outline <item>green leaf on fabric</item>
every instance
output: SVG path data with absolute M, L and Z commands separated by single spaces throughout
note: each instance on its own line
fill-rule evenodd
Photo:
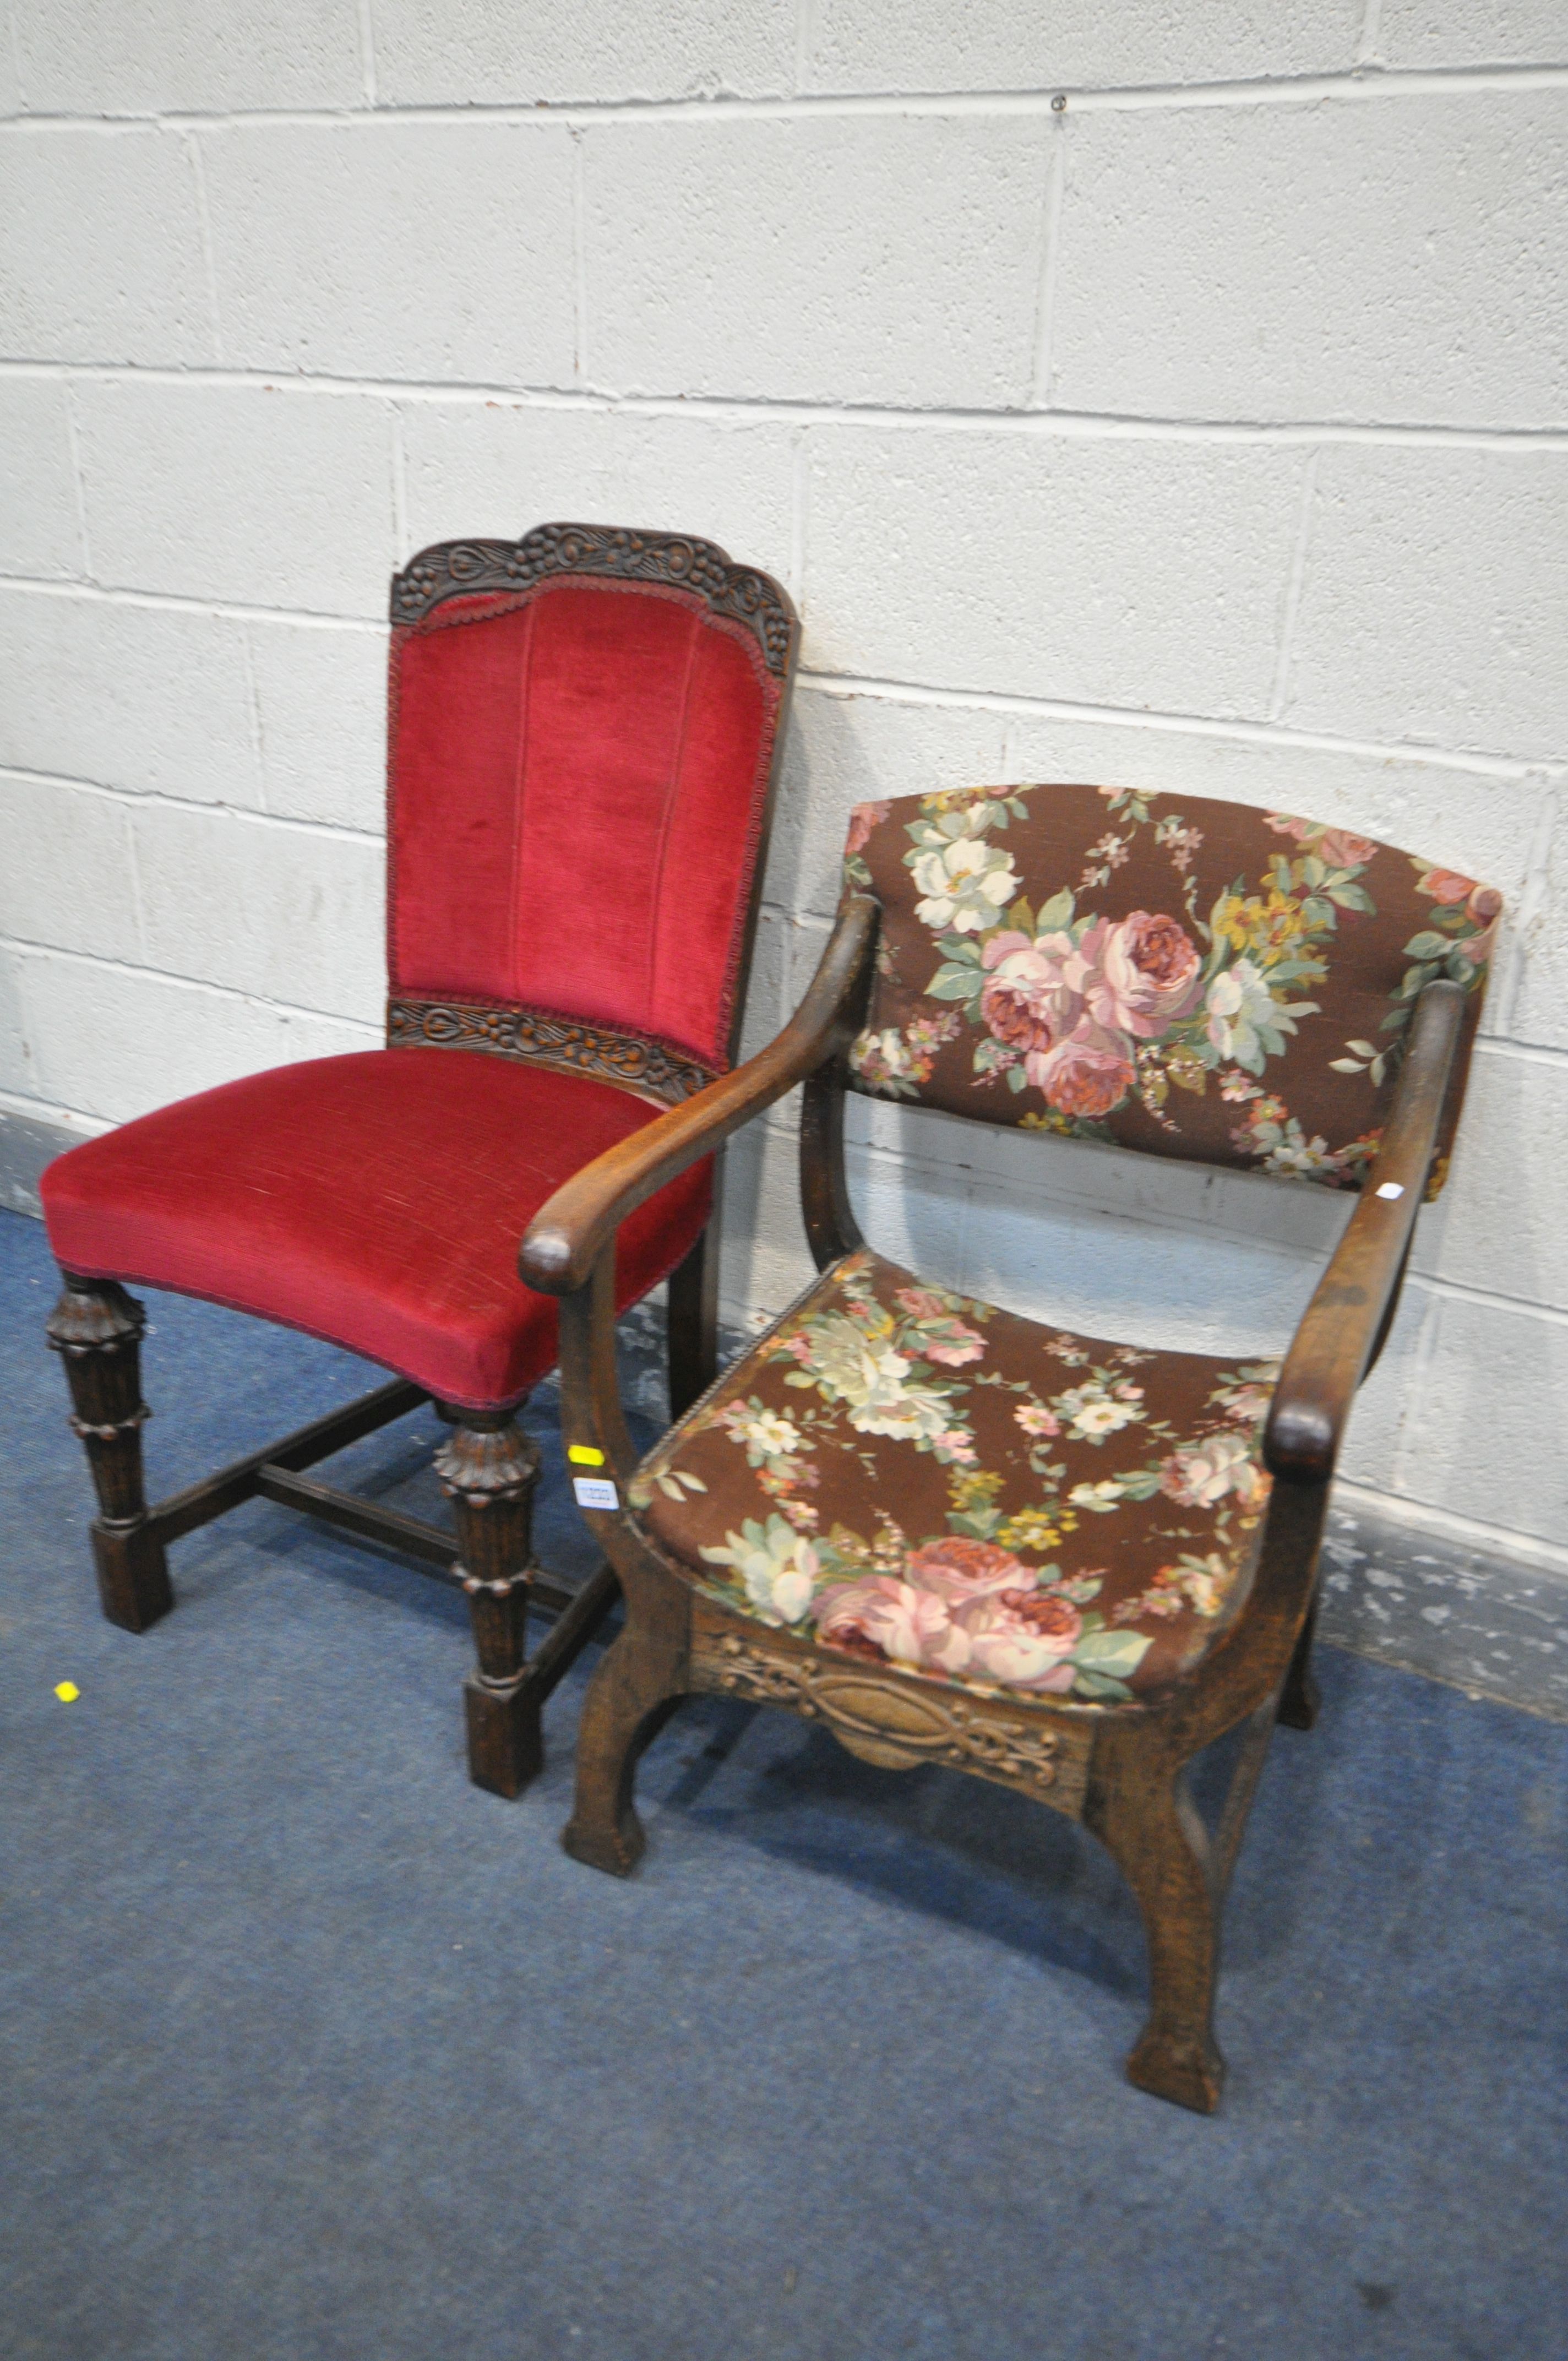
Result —
M 1135 1671 L 1152 1644 L 1152 1637 L 1132 1631 L 1108 1630 L 1087 1634 L 1080 1640 L 1072 1658 L 1078 1669 L 1124 1677 Z
M 1133 1692 L 1125 1683 L 1113 1677 L 1094 1672 L 1079 1671 L 1075 1675 L 1074 1691 L 1080 1696 L 1109 1702 L 1122 1702 L 1132 1698 Z
M 945 962 L 927 987 L 927 996 L 939 999 L 967 1001 L 975 994 L 980 979 L 975 968 Z

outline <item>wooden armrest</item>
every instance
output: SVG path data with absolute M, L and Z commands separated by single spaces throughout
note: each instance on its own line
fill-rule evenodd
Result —
M 541 1208 L 522 1243 L 519 1268 L 524 1281 L 538 1290 L 565 1295 L 585 1284 L 605 1244 L 624 1218 L 670 1180 L 782 1096 L 844 1045 L 850 1029 L 854 991 L 873 941 L 881 907 L 872 897 L 856 894 L 846 900 L 810 987 L 787 1026 L 758 1055 L 604 1154 L 572 1178 Z
M 1332 1475 L 1343 1429 L 1358 1388 L 1382 1341 L 1397 1302 L 1414 1226 L 1428 1180 L 1457 1050 L 1465 997 L 1461 986 L 1445 979 L 1427 985 L 1413 1013 L 1409 1048 L 1378 1156 L 1359 1202 L 1299 1323 L 1285 1362 L 1265 1431 L 1264 1459 L 1275 1475 L 1299 1482 L 1324 1482 Z

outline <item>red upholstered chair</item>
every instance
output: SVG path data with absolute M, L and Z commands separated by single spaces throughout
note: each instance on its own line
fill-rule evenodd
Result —
M 102 1510 L 92 1532 L 104 1614 L 141 1632 L 171 1608 L 167 1544 L 256 1493 L 389 1543 L 463 1586 L 470 1600 L 479 1665 L 466 1689 L 470 1768 L 476 1782 L 509 1796 L 538 1768 L 543 1700 L 615 1599 L 608 1567 L 573 1596 L 532 1566 L 529 1526 L 539 1458 L 513 1413 L 557 1357 L 555 1305 L 518 1279 L 518 1245 L 539 1206 L 573 1173 L 727 1070 L 738 1035 L 797 624 L 779 586 L 696 539 L 557 523 L 513 542 L 455 542 L 426 550 L 392 581 L 389 731 L 389 838 L 388 1048 L 272 1070 L 196 1095 L 70 1151 L 43 1176 L 44 1213 L 66 1283 L 48 1332 L 64 1361 Z M 324 1337 L 398 1373 L 368 1398 L 150 1509 L 142 1488 L 138 1347 L 144 1316 L 126 1280 L 207 1299 Z M 623 1309 L 668 1277 L 672 1407 L 684 1410 L 712 1378 L 716 1269 L 713 1159 L 701 1159 L 650 1198 L 621 1235 L 613 1290 Z M 452 1429 L 435 1463 L 455 1506 L 457 1535 L 327 1489 L 301 1472 L 429 1398 Z M 560 1617 L 532 1664 L 524 1662 L 530 1596 Z
M 1275 1722 L 1310 1725 L 1315 1570 L 1330 1480 L 1353 1400 L 1393 1321 L 1419 1205 L 1444 1177 L 1501 905 L 1495 890 L 1343 829 L 1221 802 L 1073 785 L 964 790 L 861 807 L 850 830 L 841 918 L 801 1011 L 769 1049 L 566 1183 L 524 1241 L 524 1274 L 562 1297 L 563 1423 L 571 1441 L 604 1455 L 619 1500 L 590 1518 L 623 1579 L 628 1620 L 587 1691 L 568 1850 L 590 1865 L 625 1874 L 643 1842 L 630 1798 L 637 1752 L 687 1691 L 729 1693 L 817 1719 L 857 1755 L 892 1768 L 937 1762 L 1003 1784 L 1086 1824 L 1108 1846 L 1138 1897 L 1149 1942 L 1152 2010 L 1128 2069 L 1141 2087 L 1201 2111 L 1217 2103 L 1223 2070 L 1211 2024 L 1223 1897 Z M 866 1249 L 846 1191 L 842 1124 L 847 1086 L 1003 1125 L 1361 1192 L 1285 1360 L 1169 1351 L 1143 1337 L 1071 1335 L 928 1283 Z M 639 1464 L 620 1416 L 610 1349 L 614 1238 L 674 1177 L 802 1079 L 802 1211 L 820 1279 Z M 1211 1829 L 1187 1793 L 1184 1765 L 1230 1731 L 1239 1735 L 1226 1805 Z

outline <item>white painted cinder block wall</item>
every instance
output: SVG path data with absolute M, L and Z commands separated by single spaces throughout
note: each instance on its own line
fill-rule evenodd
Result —
M 1545 0 L 12 0 L 0 72 L 0 1107 L 86 1132 L 240 1071 L 374 1042 L 381 994 L 383 607 L 389 571 L 426 541 L 567 516 L 697 530 L 785 578 L 805 612 L 806 647 L 749 1028 L 761 1040 L 800 989 L 825 937 L 846 810 L 856 798 L 979 780 L 1089 777 L 1299 809 L 1392 838 L 1501 885 L 1513 912 L 1451 1191 L 1422 1221 L 1407 1310 L 1350 1447 L 1352 1487 L 1568 1565 L 1568 14 Z M 855 1176 L 873 1237 L 957 1285 L 1088 1323 L 1279 1342 L 1345 1212 L 1333 1199 L 872 1107 L 860 1110 Z M 777 1308 L 805 1275 L 786 1108 L 732 1157 L 725 1293 L 735 1319 Z

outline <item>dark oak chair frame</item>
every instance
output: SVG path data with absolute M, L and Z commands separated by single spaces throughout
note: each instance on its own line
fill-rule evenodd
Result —
M 72 1427 L 85 1446 L 100 1510 L 90 1530 L 104 1615 L 125 1631 L 144 1633 L 173 1608 L 168 1545 L 258 1495 L 398 1554 L 424 1573 L 463 1589 L 469 1606 L 478 1668 L 464 1686 L 468 1761 L 474 1783 L 502 1796 L 515 1797 L 543 1765 L 542 1710 L 548 1697 L 620 1599 L 620 1582 L 609 1563 L 576 1587 L 534 1562 L 531 1525 L 541 1456 L 510 1410 L 491 1412 L 433 1402 L 450 1431 L 433 1463 L 455 1511 L 455 1532 L 325 1485 L 303 1472 L 434 1398 L 400 1378 L 149 1507 L 144 1488 L 139 1350 L 146 1312 L 120 1284 L 62 1272 L 64 1290 L 46 1325 L 49 1345 L 62 1357 L 73 1405 Z M 567 574 L 679 585 L 753 632 L 782 694 L 744 925 L 728 1058 L 738 1053 L 799 637 L 795 610 L 775 581 L 696 537 L 559 523 L 537 528 L 517 542 L 468 540 L 427 547 L 391 580 L 390 622 L 415 624 L 445 598 L 525 588 L 543 577 Z M 614 1085 L 661 1106 L 677 1106 L 712 1085 L 712 1072 L 651 1039 L 530 1012 L 388 998 L 387 1042 L 488 1051 Z M 706 1228 L 667 1281 L 666 1333 L 671 1416 L 682 1415 L 715 1377 L 722 1156 L 715 1157 L 714 1209 Z M 554 1620 L 532 1658 L 525 1652 L 529 1609 Z
M 1275 1478 L 1255 1582 L 1242 1613 L 1194 1672 L 1145 1704 L 1092 1708 L 1014 1696 L 953 1702 L 876 1665 L 824 1653 L 700 1597 L 622 1510 L 587 1515 L 627 1597 L 627 1622 L 591 1682 L 581 1730 L 575 1812 L 562 1840 L 577 1860 L 618 1875 L 633 1869 L 645 1841 L 631 1799 L 636 1759 L 685 1694 L 708 1690 L 783 1705 L 829 1728 L 854 1753 L 886 1765 L 940 1760 L 1023 1792 L 1086 1824 L 1113 1853 L 1138 1900 L 1148 1945 L 1152 2008 L 1126 2070 L 1140 2088 L 1203 2113 L 1217 2105 L 1224 2070 L 1212 2020 L 1223 1904 L 1275 1722 L 1310 1729 L 1318 1705 L 1310 1667 L 1318 1554 L 1332 1475 L 1354 1399 L 1389 1333 L 1454 1071 L 1465 994 L 1456 983 L 1438 980 L 1421 992 L 1380 1156 L 1291 1343 L 1267 1422 L 1264 1455 Z M 880 909 L 871 896 L 848 895 L 813 983 L 791 1023 L 762 1053 L 573 1178 L 537 1215 L 521 1251 L 524 1278 L 560 1297 L 564 1432 L 602 1452 L 623 1492 L 637 1463 L 620 1404 L 614 1354 L 613 1259 L 616 1225 L 652 1191 L 804 1080 L 800 1155 L 805 1228 L 820 1270 L 861 1246 L 846 1184 L 843 1135 L 846 1054 L 866 1006 Z M 1243 1733 L 1218 1825 L 1211 1832 L 1188 1794 L 1183 1766 L 1239 1725 Z

